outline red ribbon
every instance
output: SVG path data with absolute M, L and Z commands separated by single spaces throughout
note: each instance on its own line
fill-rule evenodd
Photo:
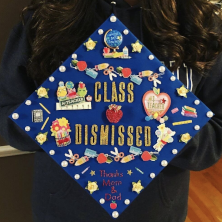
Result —
M 160 141 L 165 145 L 168 143 L 162 140 Z
M 66 142 L 69 142 L 70 140 L 69 136 L 68 138 L 62 139 L 57 141 L 58 144 L 60 145 Z

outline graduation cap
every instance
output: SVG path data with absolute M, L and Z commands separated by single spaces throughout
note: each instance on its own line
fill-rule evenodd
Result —
M 87 192 L 114 218 L 117 218 L 138 195 L 142 195 L 143 191 L 149 184 L 168 164 L 209 120 L 214 114 L 170 72 L 113 14 L 43 83 L 20 107 L 18 107 L 10 117 L 47 153 Z

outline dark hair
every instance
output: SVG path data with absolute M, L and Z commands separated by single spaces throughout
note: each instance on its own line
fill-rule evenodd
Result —
M 143 19 L 146 28 L 158 53 L 164 57 L 175 61 L 174 66 L 170 68 L 173 71 L 184 62 L 190 67 L 196 70 L 202 75 L 212 67 L 218 55 L 222 50 L 222 23 L 220 10 L 214 5 L 206 0 L 141 0 L 143 8 Z M 23 10 L 23 16 L 29 9 L 34 11 L 30 25 L 29 32 L 30 41 L 32 48 L 32 54 L 27 67 L 28 72 L 37 82 L 42 83 L 60 64 L 63 61 L 94 31 L 92 24 L 94 17 L 95 4 L 97 0 L 59 0 L 35 0 Z

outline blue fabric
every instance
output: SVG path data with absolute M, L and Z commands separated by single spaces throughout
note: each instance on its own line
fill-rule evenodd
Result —
M 148 91 L 153 89 L 153 82 L 148 81 L 146 76 L 140 85 L 134 84 L 134 103 L 127 103 L 127 95 L 124 103 L 115 103 L 122 106 L 123 116 L 119 123 L 115 124 L 110 124 L 106 117 L 106 110 L 111 103 L 103 102 L 103 82 L 107 82 L 108 86 L 107 95 L 110 100 L 111 96 L 112 83 L 107 75 L 106 77 L 101 70 L 95 80 L 86 74 L 70 67 L 72 59 L 71 56 L 62 64 L 66 67 L 66 72 L 60 72 L 58 68 L 52 75 L 55 79 L 54 83 L 47 80 L 41 86 L 49 89 L 49 99 L 43 98 L 39 99 L 35 91 L 28 99 L 33 103 L 29 106 L 25 105 L 25 101 L 21 106 L 17 108 L 14 112 L 19 114 L 19 119 L 14 120 L 23 130 L 27 126 L 31 126 L 31 131 L 26 132 L 34 141 L 37 134 L 41 131 L 42 123 L 32 123 L 32 110 L 42 109 L 39 105 L 41 102 L 51 113 L 50 115 L 44 111 L 44 120 L 48 117 L 50 118 L 45 128 L 42 132 L 48 132 L 48 140 L 41 146 L 47 154 L 51 150 L 55 150 L 55 155 L 51 156 L 59 165 L 68 157 L 63 156 L 70 149 L 75 153 L 82 157 L 86 148 L 94 150 L 98 153 L 110 154 L 110 151 L 114 151 L 114 147 L 118 148 L 120 152 L 124 152 L 126 157 L 129 153 L 129 146 L 126 145 L 127 132 L 125 131 L 125 146 L 118 146 L 118 132 L 117 127 L 122 124 L 127 131 L 127 126 L 134 126 L 134 146 L 136 146 L 135 142 L 135 126 L 151 126 L 151 147 L 141 146 L 142 151 L 147 150 L 154 153 L 153 145 L 158 141 L 155 132 L 160 124 L 157 120 L 145 121 L 146 114 L 142 102 L 143 95 Z M 89 181 L 97 181 L 99 186 L 99 190 L 91 194 L 98 203 L 101 198 L 105 198 L 105 193 L 111 193 L 111 187 L 102 186 L 103 180 L 117 181 L 121 181 L 123 185 L 115 186 L 118 196 L 121 192 L 121 200 L 117 200 L 117 209 L 113 210 L 110 207 L 111 201 L 107 201 L 105 204 L 101 205 L 111 216 L 114 210 L 121 214 L 127 206 L 124 202 L 126 198 L 132 202 L 138 195 L 136 192 L 132 192 L 132 182 L 136 182 L 140 180 L 143 187 L 148 186 L 151 181 L 150 173 L 154 173 L 157 175 L 164 167 L 160 165 L 162 160 L 170 161 L 176 156 L 172 154 L 172 149 L 182 150 L 186 143 L 179 142 L 181 134 L 188 133 L 193 137 L 198 132 L 194 128 L 195 125 L 199 125 L 201 129 L 209 120 L 206 114 L 209 110 L 202 102 L 198 105 L 193 104 L 197 97 L 189 91 L 186 98 L 177 95 L 176 88 L 180 88 L 183 84 L 178 80 L 174 81 L 169 80 L 172 74 L 166 67 L 165 73 L 160 80 L 163 83 L 156 88 L 160 88 L 160 92 L 166 92 L 171 98 L 171 106 L 166 114 L 169 118 L 165 126 L 176 132 L 173 143 L 169 143 L 161 150 L 157 161 L 153 161 L 143 162 L 140 156 L 135 157 L 135 160 L 125 164 L 113 161 L 111 164 L 98 164 L 95 158 L 80 166 L 69 165 L 64 169 L 73 179 L 75 174 L 80 174 L 80 179 L 76 181 L 85 189 Z M 159 73 L 159 68 L 163 64 L 156 58 L 152 61 L 147 58 L 152 54 L 144 45 L 140 54 L 132 51 L 131 43 L 135 43 L 137 39 L 130 31 L 128 35 L 123 35 L 123 42 L 118 51 L 120 52 L 127 45 L 131 59 L 104 59 L 102 53 L 105 46 L 103 39 L 105 34 L 99 35 L 97 29 L 90 37 L 93 41 L 97 41 L 96 49 L 88 52 L 83 44 L 74 52 L 78 55 L 77 60 L 87 62 L 89 69 L 101 63 L 108 63 L 115 68 L 119 66 L 131 68 L 133 74 L 138 75 L 139 71 L 150 70 Z M 72 81 L 77 89 L 79 81 L 84 82 L 88 91 L 87 95 L 93 96 L 92 105 L 92 110 L 56 111 L 57 98 L 56 94 L 59 81 L 67 82 Z M 98 125 L 99 130 L 101 125 L 115 125 L 115 146 L 110 146 L 111 136 L 109 132 L 109 145 L 104 146 L 100 146 L 99 132 L 98 131 L 97 145 L 84 145 L 84 125 L 88 125 L 89 129 L 89 140 L 91 135 L 90 130 L 93 124 Z M 55 138 L 51 136 L 50 126 L 55 119 L 65 117 L 69 120 L 72 132 L 70 134 L 72 143 L 66 147 L 56 147 Z M 110 17 L 98 28 L 104 30 L 104 34 L 109 29 L 117 30 L 122 33 L 127 28 L 118 20 L 115 22 L 110 22 Z M 184 105 L 195 108 L 197 111 L 198 118 L 193 118 L 182 116 L 181 112 Z M 75 145 L 75 124 L 82 124 L 83 141 L 81 145 Z M 98 81 L 102 83 L 102 88 L 97 91 L 102 95 L 102 102 L 96 103 L 94 99 L 94 84 Z M 100 170 L 104 170 L 108 173 L 123 173 L 123 177 L 106 178 L 100 177 Z M 117 86 L 117 91 L 120 82 L 126 82 L 126 88 L 131 79 L 119 77 L 113 79 Z M 193 120 L 192 124 L 177 126 L 172 125 L 173 122 L 189 120 Z M 171 110 L 177 106 L 180 111 L 172 115 Z M 80 173 L 89 166 L 91 168 L 84 174 Z M 91 170 L 96 172 L 95 177 L 89 174 Z M 129 176 L 126 170 L 132 170 L 133 174 Z M 137 171 L 135 167 L 139 168 L 144 174 Z M 142 140 L 144 135 L 141 134 Z

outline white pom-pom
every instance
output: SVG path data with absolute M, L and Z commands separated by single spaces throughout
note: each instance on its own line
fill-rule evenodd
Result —
M 60 66 L 59 69 L 60 72 L 65 72 L 66 71 L 66 67 L 64 66 Z
M 116 16 L 111 16 L 110 19 L 111 22 L 116 22 L 117 19 Z
M 62 161 L 61 166 L 63 167 L 67 167 L 68 166 L 68 162 L 66 161 Z
M 169 164 L 168 163 L 166 160 L 163 160 L 161 163 L 162 166 L 165 167 Z
M 12 116 L 13 119 L 16 120 L 19 118 L 19 114 L 17 113 L 13 113 Z

